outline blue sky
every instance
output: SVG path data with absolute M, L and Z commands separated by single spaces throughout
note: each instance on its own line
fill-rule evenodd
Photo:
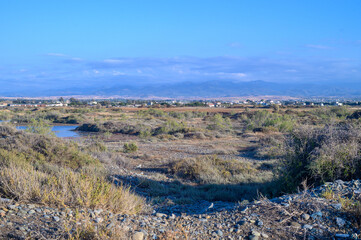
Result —
M 96 84 L 138 84 L 217 80 L 244 81 L 260 80 L 279 82 L 309 82 L 346 81 L 353 82 L 361 80 L 361 0 L 338 1 L 334 0 L 306 0 L 300 1 L 280 0 L 226 0 L 168 0 L 136 1 L 106 0 L 102 1 L 88 0 L 56 0 L 52 1 L 1 0 L 0 8 L 0 85 L 9 89 L 18 86 L 36 87 L 45 84 L 51 84 L 61 87 L 69 87 Z

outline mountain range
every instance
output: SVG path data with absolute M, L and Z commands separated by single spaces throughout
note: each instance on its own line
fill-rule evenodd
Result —
M 160 97 L 177 98 L 184 97 L 188 98 L 195 97 L 203 98 L 214 97 L 231 97 L 254 96 L 263 96 L 268 95 L 279 96 L 302 97 L 356 97 L 361 96 L 361 83 L 356 82 L 350 83 L 330 82 L 332 83 L 281 83 L 261 81 L 238 82 L 228 81 L 207 81 L 203 82 L 182 82 L 167 84 L 150 84 L 139 86 L 132 84 L 106 84 L 102 85 L 96 84 L 92 85 L 67 88 L 58 86 L 49 86 L 45 85 L 34 88 L 30 86 L 4 87 L 0 89 L 0 96 L 5 97 L 33 97 L 56 96 L 84 95 L 103 96 L 118 96 L 140 98 L 146 98 L 152 96 Z

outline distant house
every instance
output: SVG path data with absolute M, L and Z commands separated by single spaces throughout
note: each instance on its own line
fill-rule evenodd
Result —
M 214 103 L 207 103 L 206 105 L 209 107 L 215 107 Z
M 46 105 L 34 104 L 11 104 L 8 106 L 13 107 L 37 107 L 44 106 Z
M 91 102 L 86 103 L 91 106 L 94 106 L 98 104 L 99 103 L 95 101 L 91 101 Z
M 63 104 L 62 102 L 57 102 L 55 103 L 48 104 L 45 106 L 50 107 L 60 107 L 67 106 L 67 104 Z

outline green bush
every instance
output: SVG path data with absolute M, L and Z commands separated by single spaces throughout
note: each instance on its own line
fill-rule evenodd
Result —
M 43 163 L 53 163 L 59 166 L 74 169 L 79 169 L 91 165 L 99 166 L 99 161 L 93 158 L 89 155 L 81 152 L 78 146 L 75 142 L 64 142 L 60 139 L 43 135 L 28 133 L 21 131 L 17 131 L 16 129 L 6 126 L 0 126 L 0 149 L 19 155 L 24 155 L 27 161 L 41 165 Z
M 291 115 L 282 114 L 274 113 L 269 112 L 269 111 L 264 110 L 262 111 L 257 111 L 253 113 L 248 114 L 250 115 L 243 116 L 243 121 L 245 124 L 247 130 L 250 130 L 261 129 L 264 131 L 271 130 L 275 131 L 274 130 L 282 132 L 287 132 L 291 131 L 294 127 L 296 122 L 295 119 L 293 119 Z
M 138 149 L 138 145 L 137 147 L 136 143 L 132 142 L 133 143 L 125 143 L 123 146 L 123 151 L 126 153 L 132 153 L 137 151 Z
M 45 122 L 45 121 L 41 119 L 39 120 L 31 119 L 31 124 L 28 125 L 25 131 L 32 133 L 40 134 L 45 135 L 51 136 L 55 136 L 54 132 L 52 130 L 52 126 L 51 126 Z
M 153 134 L 156 135 L 164 134 L 168 134 L 172 135 L 176 133 L 186 133 L 190 131 L 190 129 L 185 125 L 187 124 L 183 122 L 179 122 L 171 119 L 168 119 L 162 126 L 155 129 Z
M 304 126 L 293 131 L 287 142 L 287 155 L 281 165 L 281 180 L 283 185 L 286 190 L 294 190 L 303 180 L 307 179 L 309 183 L 317 185 L 329 181 L 333 181 L 337 179 L 349 180 L 361 177 L 361 133 L 360 129 L 355 128 L 350 125 L 343 124 L 341 125 L 332 125 L 321 128 L 308 126 Z
M 210 118 L 211 123 L 207 126 L 207 129 L 212 130 L 229 130 L 233 127 L 232 126 L 230 119 L 228 117 L 224 117 L 220 114 L 216 114 Z

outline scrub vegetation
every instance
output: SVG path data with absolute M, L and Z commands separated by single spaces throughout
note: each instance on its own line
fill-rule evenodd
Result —
M 189 203 L 201 200 L 241 201 L 257 198 L 260 194 L 271 197 L 297 190 L 305 179 L 314 186 L 338 179 L 349 180 L 361 177 L 360 145 L 361 133 L 358 109 L 347 107 L 286 107 L 274 106 L 262 108 L 251 107 L 234 109 L 184 108 L 147 108 L 135 109 L 99 106 L 95 107 L 78 106 L 79 107 L 20 109 L 22 108 L 4 109 L 0 111 L 0 118 L 8 121 L 2 123 L 0 128 L 1 184 L 1 196 L 25 201 L 70 206 L 102 207 L 119 212 L 135 213 L 142 210 L 145 200 L 137 195 L 138 191 L 149 196 L 150 203 Z M 54 137 L 50 127 L 55 124 L 78 124 L 77 131 L 90 133 L 90 135 L 75 139 L 61 139 Z M 28 131 L 16 131 L 12 125 L 21 124 L 28 124 Z

